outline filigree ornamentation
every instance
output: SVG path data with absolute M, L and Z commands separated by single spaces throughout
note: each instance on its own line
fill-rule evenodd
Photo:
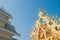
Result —
M 44 14 L 42 10 L 40 10 L 38 15 L 38 19 L 34 25 L 34 29 L 32 31 L 30 35 L 30 38 L 33 40 L 60 40 L 60 18 L 56 19 L 55 18 L 53 15 L 51 19 L 48 15 L 42 15 Z

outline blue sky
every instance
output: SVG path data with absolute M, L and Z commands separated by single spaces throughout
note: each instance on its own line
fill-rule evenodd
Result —
M 31 40 L 29 38 L 29 34 L 32 27 L 35 22 L 36 18 L 37 20 L 38 9 L 39 7 L 43 9 L 43 11 L 48 13 L 49 15 L 53 15 L 51 14 L 60 16 L 60 1 L 58 0 L 0 0 L 0 6 L 3 6 L 6 11 L 11 14 L 12 14 L 13 18 L 11 21 L 12 23 L 12 25 L 14 25 L 17 32 L 21 34 L 21 37 L 19 37 L 15 36 L 16 39 L 21 40 Z

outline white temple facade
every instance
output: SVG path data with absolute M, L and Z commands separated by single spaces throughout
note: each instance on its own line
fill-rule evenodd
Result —
M 0 9 L 0 40 L 15 40 L 17 39 L 11 38 L 15 35 L 19 35 L 15 30 L 14 26 L 10 24 L 9 19 L 13 18 L 11 16 L 11 15 L 4 10 L 2 9 Z

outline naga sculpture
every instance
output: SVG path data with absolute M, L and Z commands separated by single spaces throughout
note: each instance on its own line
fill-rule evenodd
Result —
M 30 34 L 30 38 L 33 40 L 60 40 L 60 17 L 59 19 L 55 19 L 52 15 L 52 17 L 51 19 L 48 15 L 44 15 L 43 11 L 41 10 L 40 9 L 38 16 L 38 21 L 37 19 L 34 25 L 34 27 Z

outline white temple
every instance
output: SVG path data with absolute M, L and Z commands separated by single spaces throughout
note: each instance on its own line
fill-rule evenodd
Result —
M 10 24 L 9 19 L 13 18 L 11 16 L 11 15 L 4 10 L 0 8 L 0 40 L 17 40 L 13 38 L 11 38 L 15 35 L 19 35 L 15 30 L 14 26 Z

